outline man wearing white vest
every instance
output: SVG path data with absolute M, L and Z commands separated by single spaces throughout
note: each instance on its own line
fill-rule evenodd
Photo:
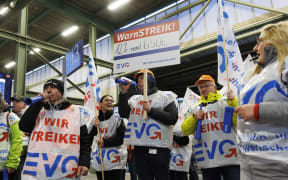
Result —
M 201 98 L 198 106 L 192 109 L 193 114 L 183 122 L 181 128 L 184 135 L 189 135 L 194 133 L 196 129 L 198 121 L 201 121 L 201 140 L 193 139 L 193 149 L 195 153 L 197 164 L 201 169 L 203 177 L 203 180 L 240 180 L 240 168 L 237 156 L 236 130 L 232 127 L 231 133 L 224 133 L 223 128 L 224 112 L 226 105 L 234 107 L 238 105 L 237 101 L 232 92 L 227 92 L 227 102 L 223 101 L 221 94 L 216 89 L 216 85 L 214 79 L 209 75 L 202 75 L 196 83 L 201 94 Z M 234 113 L 233 121 L 233 125 L 235 128 L 237 121 L 236 115 Z
M 124 118 L 129 118 L 124 139 L 127 140 L 127 144 L 134 145 L 134 151 L 136 168 L 136 172 L 140 180 L 164 180 L 169 179 L 169 169 L 170 147 L 172 146 L 173 134 L 173 126 L 176 122 L 178 118 L 178 111 L 175 102 L 177 95 L 169 91 L 161 91 L 156 88 L 156 82 L 155 77 L 152 71 L 148 70 L 147 76 L 148 84 L 148 94 L 147 101 L 144 101 L 142 93 L 144 82 L 144 70 L 141 70 L 135 74 L 135 79 L 137 82 L 139 90 L 139 94 L 135 94 L 129 98 L 128 89 L 131 83 L 127 85 L 121 85 L 121 91 L 119 95 L 119 115 Z M 145 110 L 148 114 L 148 118 L 144 120 L 143 113 Z
M 20 119 L 22 116 L 28 108 L 24 101 L 26 99 L 22 96 L 14 96 L 10 98 L 10 99 L 13 104 L 13 109 L 12 109 L 15 114 L 17 114 L 17 115 Z M 29 133 L 24 133 L 23 131 L 23 148 L 22 153 L 20 159 L 20 163 L 18 167 L 17 172 L 18 180 L 21 180 L 21 174 L 24 164 L 27 154 L 28 145 L 29 141 Z
M 64 85 L 62 81 L 55 79 L 50 79 L 44 84 L 42 96 L 43 96 L 43 100 L 35 103 L 30 106 L 21 118 L 19 125 L 21 130 L 31 134 L 26 161 L 22 173 L 22 179 L 29 180 L 59 179 L 63 180 L 68 179 L 80 179 L 79 175 L 87 175 L 90 164 L 90 156 L 91 150 L 89 140 L 89 136 L 86 124 L 94 119 L 84 107 L 71 104 L 63 98 L 64 89 Z
M 22 133 L 20 130 L 18 125 L 19 119 L 16 114 L 8 112 L 3 112 L 7 109 L 7 104 L 3 98 L 1 92 L 0 93 L 0 179 L 2 180 L 3 179 L 16 180 L 18 179 L 18 175 L 16 171 L 18 166 L 20 162 L 20 158 L 22 149 Z

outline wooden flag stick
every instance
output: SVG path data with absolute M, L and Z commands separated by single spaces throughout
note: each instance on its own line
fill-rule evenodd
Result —
M 227 83 L 228 93 L 230 90 L 230 86 L 229 77 L 228 66 L 227 53 L 226 49 L 225 38 L 224 27 L 222 27 L 222 31 L 223 41 L 224 55 L 225 59 L 226 73 L 227 79 L 226 77 Z
M 143 89 L 144 97 L 144 101 L 147 101 L 147 91 L 148 87 L 147 82 L 147 69 L 144 69 L 144 85 Z M 143 114 L 144 119 L 147 119 L 148 115 L 147 117 L 147 113 L 145 110 Z
M 102 148 L 98 146 L 99 151 L 99 155 L 101 164 L 101 168 L 102 180 L 104 180 L 104 170 L 103 165 L 102 152 Z M 96 97 L 94 95 L 95 112 L 95 115 L 97 119 L 99 114 L 99 112 L 98 114 L 97 105 Z M 98 125 L 97 128 L 97 137 L 98 137 L 97 139 L 101 138 L 99 127 Z
M 103 180 L 104 180 L 104 170 L 103 165 L 102 152 L 102 148 L 98 146 L 99 149 L 99 153 L 101 165 L 102 179 Z M 101 138 L 100 133 L 99 127 L 97 127 L 97 132 L 98 136 L 97 134 L 98 138 Z

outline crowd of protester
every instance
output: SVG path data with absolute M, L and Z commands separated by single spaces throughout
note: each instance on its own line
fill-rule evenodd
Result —
M 81 176 L 86 176 L 90 167 L 96 170 L 97 179 L 114 180 L 124 180 L 127 164 L 130 171 L 132 180 L 192 180 L 199 179 L 195 165 L 201 170 L 203 180 L 253 180 L 288 179 L 288 155 L 288 110 L 288 24 L 283 22 L 264 26 L 253 50 L 259 55 L 253 71 L 246 79 L 237 100 L 235 92 L 228 91 L 224 98 L 219 92 L 214 78 L 207 74 L 201 75 L 195 83 L 200 93 L 200 101 L 192 107 L 190 113 L 182 123 L 178 121 L 177 95 L 171 91 L 162 91 L 157 88 L 156 77 L 152 71 L 147 70 L 147 98 L 143 96 L 144 88 L 144 69 L 137 72 L 134 77 L 137 84 L 133 89 L 130 83 L 120 85 L 118 108 L 120 117 L 114 115 L 114 98 L 110 95 L 103 95 L 99 103 L 100 109 L 96 118 L 83 106 L 73 105 L 63 97 L 64 91 L 64 86 L 62 81 L 55 79 L 47 80 L 43 86 L 43 92 L 39 94 L 43 99 L 29 106 L 24 105 L 24 97 L 14 96 L 10 98 L 13 104 L 12 113 L 7 109 L 8 105 L 0 95 L 0 179 L 18 180 L 55 179 L 81 179 Z M 227 106 L 234 110 L 229 119 L 226 110 Z M 231 131 L 226 131 L 226 119 L 230 120 Z

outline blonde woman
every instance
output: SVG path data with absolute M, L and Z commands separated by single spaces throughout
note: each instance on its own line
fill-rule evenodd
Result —
M 254 71 L 251 75 L 249 80 L 241 92 L 241 106 L 235 109 L 240 118 L 238 124 L 238 135 L 241 166 L 241 179 L 246 180 L 287 179 L 288 177 L 288 115 L 287 111 L 288 97 L 287 77 L 288 73 L 288 25 L 285 21 L 275 24 L 270 24 L 263 27 L 257 43 L 253 50 L 259 55 Z

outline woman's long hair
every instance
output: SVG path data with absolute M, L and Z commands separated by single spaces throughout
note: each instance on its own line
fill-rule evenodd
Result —
M 276 49 L 279 63 L 279 72 L 281 72 L 282 71 L 285 57 L 288 55 L 288 23 L 286 22 L 280 22 L 276 24 L 269 24 L 263 27 L 262 31 L 261 32 L 261 37 L 265 43 L 269 43 L 270 44 Z M 256 65 L 255 68 L 250 77 L 254 76 L 255 74 L 259 74 L 262 70 L 262 68 L 258 65 Z

